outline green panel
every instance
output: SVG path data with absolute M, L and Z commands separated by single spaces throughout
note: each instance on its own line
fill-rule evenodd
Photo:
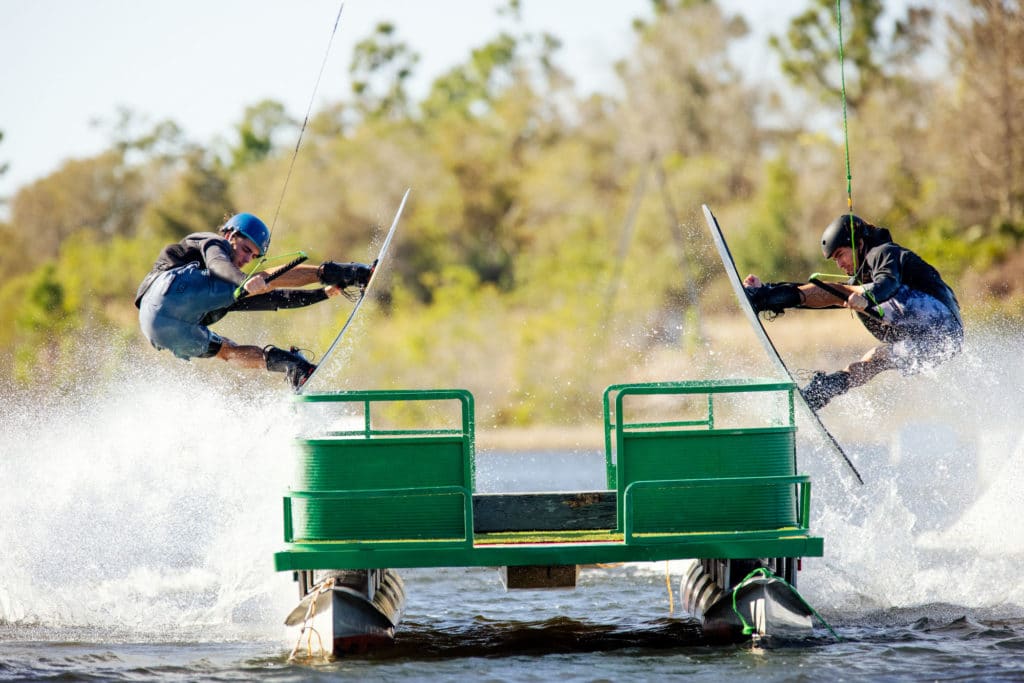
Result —
M 293 497 L 292 502 L 293 527 L 295 539 L 310 541 L 338 540 L 342 541 L 450 539 L 464 539 L 466 535 L 465 493 L 424 494 L 404 492 L 384 492 L 379 496 L 342 497 L 344 493 L 338 492 L 338 497 Z
M 668 482 L 658 486 L 631 487 L 628 512 L 634 533 L 667 533 L 766 530 L 797 526 L 796 491 L 793 485 L 766 485 L 762 483 L 723 483 L 715 486 L 691 487 L 684 482 Z
M 785 397 L 784 412 L 778 412 L 772 417 L 752 417 L 753 423 L 736 426 L 743 429 L 765 426 L 795 426 L 795 418 L 793 392 L 796 386 L 791 382 L 782 382 L 764 379 L 735 379 L 731 380 L 713 380 L 620 384 L 609 386 L 603 395 L 607 484 L 609 488 L 615 488 L 620 481 L 617 471 L 616 454 L 621 454 L 623 437 L 628 434 L 639 435 L 665 431 L 679 426 L 702 427 L 712 431 L 716 429 L 715 401 L 718 396 L 732 394 L 781 394 Z M 678 419 L 639 422 L 635 419 L 629 419 L 626 414 L 626 400 L 632 397 L 654 396 L 677 397 L 705 394 L 706 406 L 704 414 Z
M 728 430 L 696 430 L 667 432 L 663 431 L 622 434 L 623 451 L 620 455 L 620 491 L 633 482 L 646 480 L 693 479 L 733 477 L 782 476 L 795 474 L 795 427 L 775 427 Z
M 604 400 L 610 488 L 616 489 L 618 505 L 623 506 L 628 485 L 630 514 L 623 533 L 577 542 L 506 542 L 474 545 L 472 496 L 474 437 L 472 396 L 463 391 L 338 392 L 328 395 L 303 397 L 302 401 L 363 404 L 364 424 L 360 430 L 300 440 L 297 444 L 299 466 L 292 492 L 283 499 L 286 549 L 274 555 L 277 570 L 454 566 L 554 565 L 698 558 L 802 557 L 823 555 L 823 540 L 807 534 L 810 483 L 796 475 L 792 384 L 757 381 L 713 381 L 614 386 L 608 391 L 616 395 L 615 424 L 610 423 L 610 394 Z M 371 417 L 380 402 L 459 400 L 462 414 L 461 435 L 450 430 L 383 430 Z M 715 430 L 712 394 L 780 391 L 789 392 L 788 414 L 753 428 Z M 628 394 L 701 394 L 709 394 L 706 420 L 671 419 L 660 423 L 624 420 L 621 397 Z M 611 463 L 613 435 L 618 469 Z
M 362 490 L 388 488 L 428 487 L 453 485 L 464 486 L 472 479 L 466 470 L 463 439 L 459 437 L 431 437 L 355 439 L 339 438 L 298 440 L 297 445 L 297 464 L 294 489 L 312 491 L 345 490 Z

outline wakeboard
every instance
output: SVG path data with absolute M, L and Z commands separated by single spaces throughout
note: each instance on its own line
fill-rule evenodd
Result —
M 734 261 L 717 220 L 707 205 L 702 205 L 703 212 L 713 240 L 740 306 L 751 325 L 757 338 L 768 355 L 782 373 L 796 384 L 796 379 L 784 361 L 768 335 L 759 316 L 752 306 L 746 294 Z M 796 391 L 797 401 L 805 408 L 811 419 L 812 424 L 836 453 L 840 455 L 860 484 L 865 482 L 840 444 L 824 424 L 818 415 L 803 398 L 799 391 Z
M 407 188 L 403 196 L 390 228 L 383 242 L 376 259 L 372 262 L 370 279 L 365 286 L 361 288 L 360 294 L 343 326 L 332 343 L 322 357 L 319 363 L 307 379 L 296 392 L 301 394 L 310 383 L 332 354 L 353 322 L 376 279 L 377 273 L 387 254 L 388 249 L 396 231 L 398 224 L 411 189 Z

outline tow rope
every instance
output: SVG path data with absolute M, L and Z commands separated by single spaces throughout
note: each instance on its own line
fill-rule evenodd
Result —
M 856 237 L 854 223 L 852 188 L 852 172 L 848 126 L 847 99 L 845 83 L 845 62 L 841 0 L 836 0 L 836 18 L 838 33 L 838 52 L 840 67 L 842 114 L 847 190 L 847 211 L 849 218 L 853 271 L 855 280 L 859 281 L 858 274 L 860 270 L 858 262 Z M 875 308 L 866 309 L 870 314 L 879 319 L 884 318 L 876 298 L 869 292 L 865 291 L 863 295 Z M 834 294 L 832 289 L 822 287 Z
M 304 134 L 308 124 L 315 101 L 315 97 L 320 84 L 340 21 L 341 14 L 344 7 L 344 0 L 342 0 L 339 7 L 307 108 L 289 164 L 278 201 L 268 230 L 269 236 L 273 234 L 299 151 Z M 298 256 L 282 268 L 266 277 L 264 281 L 268 283 L 300 264 L 308 258 L 305 253 L 298 251 L 270 259 L 265 256 L 260 259 L 251 270 L 247 277 L 235 291 L 234 295 L 236 300 L 244 298 L 247 294 L 243 288 L 246 283 L 259 271 L 264 263 L 296 255 Z
M 306 112 L 290 162 L 277 205 L 269 230 L 271 236 L 274 230 L 299 151 L 304 133 L 307 127 L 315 99 L 316 93 L 319 87 L 339 24 L 344 5 L 344 0 L 342 0 L 338 10 L 319 71 L 317 76 Z

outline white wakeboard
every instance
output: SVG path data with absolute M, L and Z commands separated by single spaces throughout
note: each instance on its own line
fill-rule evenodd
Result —
M 746 294 L 734 261 L 717 220 L 707 205 L 701 205 L 713 240 L 740 306 L 751 325 L 759 341 L 769 357 L 783 374 L 796 384 L 796 379 L 781 357 L 766 331 L 757 313 L 753 308 Z M 860 484 L 865 483 L 856 468 L 839 443 L 824 424 L 818 415 L 803 398 L 799 391 L 795 391 L 798 401 L 810 416 L 812 423 L 821 435 L 842 458 Z
M 385 238 L 377 257 L 371 264 L 372 272 L 369 281 L 360 291 L 360 295 L 342 328 L 328 349 L 324 354 L 316 368 L 302 385 L 297 392 L 301 394 L 305 388 L 309 386 L 312 380 L 327 361 L 351 325 L 373 284 L 376 279 L 377 272 L 386 256 L 389 246 L 396 231 L 398 224 L 411 189 L 409 187 L 404 194 L 388 233 Z

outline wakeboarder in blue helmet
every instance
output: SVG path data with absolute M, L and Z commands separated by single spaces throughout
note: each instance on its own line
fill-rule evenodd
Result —
M 882 371 L 896 369 L 904 375 L 911 375 L 949 359 L 961 351 L 964 334 L 959 305 L 953 290 L 944 282 L 937 270 L 912 251 L 893 242 L 889 229 L 875 226 L 852 214 L 844 214 L 832 221 L 822 233 L 821 246 L 824 258 L 833 260 L 849 278 L 845 283 L 826 283 L 816 280 L 806 283 L 763 283 L 756 275 L 748 275 L 744 283 L 752 308 L 773 317 L 790 308 L 852 308 L 868 331 L 882 343 L 842 370 L 832 373 L 816 372 L 801 393 L 814 410 L 823 407 L 833 398 L 867 382 Z
M 240 213 L 233 216 L 221 227 L 220 232 L 229 235 L 236 232 L 249 239 L 258 249 L 257 257 L 263 257 L 269 249 L 271 236 L 269 230 L 262 220 L 250 213 Z
M 241 345 L 211 331 L 208 327 L 233 311 L 266 311 L 307 306 L 341 293 L 350 287 L 367 285 L 373 270 L 365 264 L 325 262 L 318 266 L 302 264 L 291 268 L 269 283 L 266 279 L 280 269 L 262 271 L 247 277 L 242 269 L 255 259 L 267 255 L 272 235 L 263 221 L 251 213 L 239 213 L 230 217 L 217 231 L 193 233 L 162 250 L 152 269 L 139 286 L 135 301 L 143 334 L 157 350 L 167 350 L 182 359 L 216 357 L 239 367 L 260 368 L 285 373 L 294 390 L 298 390 L 316 367 L 296 349 L 286 350 L 270 345 L 264 347 Z M 319 289 L 296 289 L 317 283 L 325 286 Z M 244 298 L 235 298 L 239 287 L 247 294 Z

